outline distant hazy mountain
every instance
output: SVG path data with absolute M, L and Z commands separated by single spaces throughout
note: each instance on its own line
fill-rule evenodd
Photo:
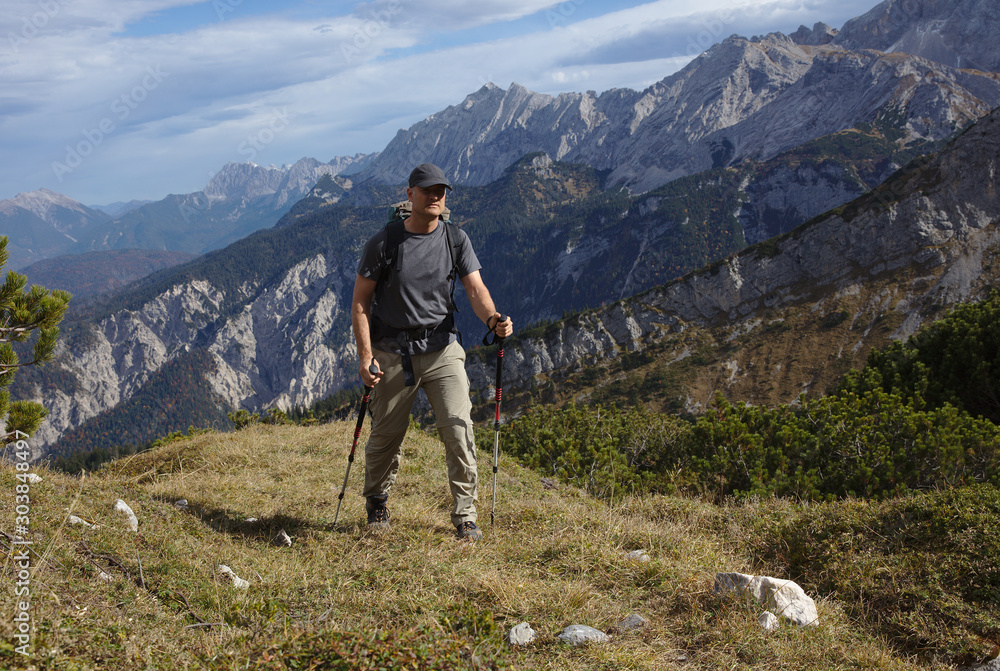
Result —
M 251 163 L 229 163 L 216 173 L 203 190 L 192 194 L 171 195 L 127 212 L 113 221 L 91 229 L 70 249 L 74 253 L 113 249 L 153 249 L 179 251 L 197 254 L 222 247 L 257 230 L 272 226 L 325 175 L 333 175 L 366 164 L 371 156 L 359 154 L 352 157 L 340 157 L 328 163 L 305 157 L 292 165 L 266 167 Z
M 189 253 L 153 250 L 130 250 L 103 251 L 61 256 L 41 260 L 19 270 L 27 276 L 29 285 L 36 284 L 52 289 L 61 289 L 71 292 L 75 301 L 92 296 L 117 291 L 134 281 L 145 277 L 158 270 L 180 264 L 197 257 Z
M 90 205 L 91 208 L 105 213 L 114 218 L 120 217 L 124 214 L 154 201 L 147 200 L 132 200 L 127 202 L 120 201 L 105 205 Z
M 10 255 L 7 269 L 18 269 L 35 261 L 64 253 L 92 228 L 111 219 L 108 215 L 90 208 L 68 197 L 43 188 L 36 191 L 17 194 L 14 198 L 0 201 L 0 235 L 6 235 L 9 240 L 7 249 Z

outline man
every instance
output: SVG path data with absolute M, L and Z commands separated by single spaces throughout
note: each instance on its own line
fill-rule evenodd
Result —
M 425 162 L 411 172 L 406 193 L 412 209 L 393 238 L 385 228 L 368 240 L 359 263 L 352 301 L 352 319 L 363 384 L 374 389 L 371 400 L 372 430 L 366 449 L 365 493 L 369 527 L 389 528 L 388 496 L 400 466 L 402 444 L 418 389 L 423 387 L 434 412 L 437 430 L 444 444 L 449 481 L 454 503 L 451 520 L 460 539 L 479 540 L 483 534 L 476 525 L 477 465 L 464 349 L 457 341 L 453 317 L 452 289 L 455 269 L 476 315 L 501 338 L 513 334 L 512 320 L 502 320 L 481 277 L 479 263 L 466 233 L 441 221 L 450 184 L 440 167 Z M 392 254 L 390 239 L 399 244 Z

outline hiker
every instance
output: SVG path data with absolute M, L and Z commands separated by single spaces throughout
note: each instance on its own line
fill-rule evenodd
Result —
M 465 369 L 465 353 L 455 330 L 453 293 L 456 276 L 462 282 L 474 313 L 501 338 L 513 334 L 512 320 L 502 319 L 481 277 L 480 264 L 466 233 L 441 219 L 450 184 L 440 167 L 426 162 L 411 171 L 406 192 L 412 212 L 392 231 L 392 222 L 367 241 L 359 263 L 352 300 L 352 319 L 363 384 L 374 388 L 370 405 L 373 427 L 366 447 L 365 488 L 368 525 L 374 528 L 389 528 L 388 496 L 400 466 L 402 444 L 418 389 L 422 387 L 433 409 L 437 429 L 444 444 L 449 483 L 454 502 L 451 518 L 459 539 L 479 540 L 483 533 L 476 525 L 477 467 L 468 379 Z

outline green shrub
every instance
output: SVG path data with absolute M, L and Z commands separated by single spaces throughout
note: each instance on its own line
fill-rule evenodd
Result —
M 681 447 L 684 443 L 682 437 L 690 426 L 675 417 L 651 412 L 639 407 L 623 411 L 599 406 L 589 407 L 571 405 L 562 409 L 545 406 L 535 406 L 503 429 L 503 448 L 517 456 L 523 465 L 539 470 L 543 474 L 580 486 L 595 496 L 606 498 L 629 492 L 673 491 L 678 464 L 686 460 Z M 485 431 L 482 440 L 487 441 Z
M 1000 453 L 1000 430 L 990 422 L 972 417 L 948 405 L 930 410 L 920 410 L 897 395 L 873 388 L 859 395 L 851 392 L 803 402 L 798 409 L 787 406 L 772 409 L 730 404 L 719 395 L 714 409 L 699 418 L 690 433 L 688 447 L 696 483 L 718 498 L 730 495 L 788 496 L 809 500 L 830 500 L 849 496 L 877 498 L 912 491 L 986 482 L 1000 484 L 997 469 Z
M 858 393 L 875 388 L 902 394 L 904 398 L 923 403 L 933 408 L 949 404 L 972 414 L 1000 423 L 1000 295 L 995 290 L 985 301 L 957 306 L 950 314 L 918 332 L 905 343 L 896 343 L 870 354 L 865 369 L 848 374 L 839 390 Z

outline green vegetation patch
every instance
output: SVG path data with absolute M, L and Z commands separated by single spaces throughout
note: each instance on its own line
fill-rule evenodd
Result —
M 995 606 L 1000 600 L 1000 491 L 994 485 L 976 485 L 943 491 L 929 492 L 877 502 L 855 500 L 786 510 L 761 537 L 758 550 L 765 559 L 786 567 L 788 574 L 812 593 L 835 594 L 852 618 L 856 618 L 903 653 L 921 656 L 941 655 L 953 662 L 968 664 L 982 660 L 1000 637 L 1000 617 Z

